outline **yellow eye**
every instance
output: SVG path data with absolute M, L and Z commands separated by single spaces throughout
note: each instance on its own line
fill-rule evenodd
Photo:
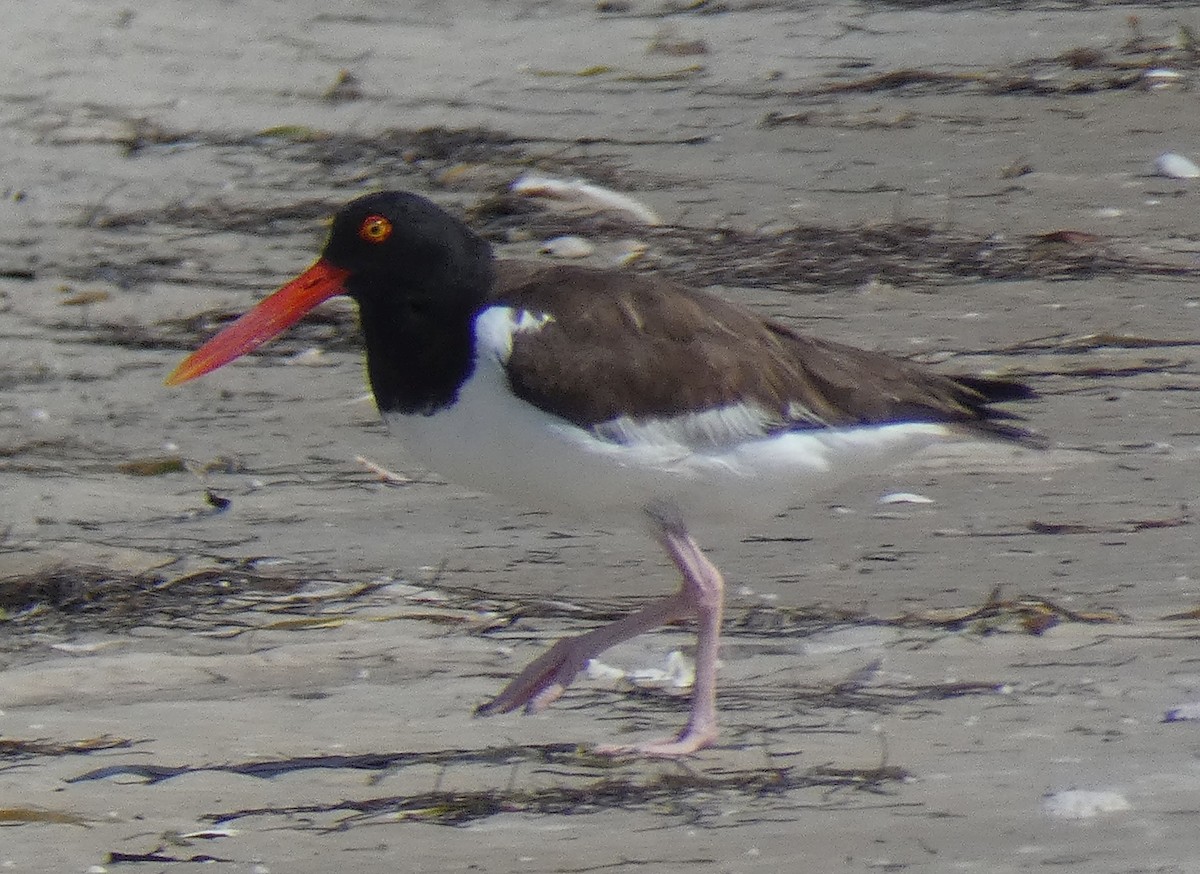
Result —
M 389 238 L 393 230 L 392 221 L 380 215 L 371 215 L 363 220 L 358 232 L 361 239 L 370 243 L 382 243 Z

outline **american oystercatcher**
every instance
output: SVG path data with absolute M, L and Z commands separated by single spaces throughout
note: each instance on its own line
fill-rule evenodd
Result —
M 991 404 L 1032 398 L 1032 389 L 1007 380 L 939 375 L 917 364 L 798 333 L 716 297 L 657 278 L 569 266 L 521 269 L 520 262 L 495 261 L 490 246 L 457 219 L 419 195 L 387 191 L 358 198 L 337 212 L 322 254 L 312 266 L 217 334 L 178 366 L 166 382 L 176 385 L 220 367 L 274 337 L 332 295 L 347 295 L 359 305 L 370 386 L 383 419 L 422 463 L 460 485 L 504 496 L 536 509 L 560 509 L 595 520 L 644 521 L 683 577 L 679 591 L 610 625 L 559 641 L 530 664 L 478 713 L 539 712 L 557 700 L 587 662 L 614 644 L 665 623 L 694 618 L 698 623 L 695 681 L 689 721 L 673 738 L 602 751 L 680 757 L 713 744 L 718 735 L 715 693 L 724 582 L 689 531 L 689 524 L 728 523 L 743 529 L 855 474 L 882 470 L 937 440 L 991 437 L 1036 447 L 1043 441 L 1020 425 L 1021 418 Z

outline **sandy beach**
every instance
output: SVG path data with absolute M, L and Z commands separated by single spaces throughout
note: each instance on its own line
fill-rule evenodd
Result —
M 5 3 L 0 308 L 0 867 L 14 871 L 483 872 L 1198 871 L 1200 578 L 1191 506 L 1200 490 L 1200 181 L 1155 172 L 1164 152 L 1200 161 L 1200 16 L 1189 3 L 602 2 L 118 2 Z M 162 380 L 186 352 L 314 259 L 329 215 L 349 197 L 386 187 L 419 191 L 466 218 L 508 258 L 540 258 L 549 238 L 576 234 L 595 249 L 583 262 L 670 275 L 830 339 L 912 357 L 949 373 L 991 373 L 1027 380 L 1042 396 L 1024 409 L 1051 449 L 949 447 L 796 508 L 752 535 L 706 543 L 730 582 L 719 692 L 721 743 L 685 762 L 609 761 L 588 752 L 595 743 L 665 734 L 683 722 L 688 689 L 615 675 L 662 672 L 694 643 L 689 628 L 667 628 L 616 648 L 544 715 L 474 719 L 471 714 L 549 642 L 619 616 L 676 585 L 654 543 L 631 531 L 597 530 L 460 489 L 418 468 L 385 432 L 367 393 L 351 304 L 336 300 L 261 353 L 179 389 Z M 510 183 L 529 172 L 591 182 L 628 195 L 663 219 L 656 225 L 514 197 Z

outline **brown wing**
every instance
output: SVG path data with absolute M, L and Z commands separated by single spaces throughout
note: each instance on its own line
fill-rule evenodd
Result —
M 625 416 L 637 423 L 748 403 L 761 413 L 760 432 L 906 421 L 953 422 L 980 433 L 1035 445 L 1041 440 L 1013 423 L 1020 417 L 989 406 L 995 402 L 1033 397 L 1032 389 L 1009 381 L 946 377 L 904 360 L 798 334 L 781 325 L 765 321 L 740 306 L 663 280 L 557 265 L 541 270 L 503 268 L 495 303 L 554 316 L 542 329 L 515 335 L 508 370 L 512 389 L 524 400 L 579 425 L 592 428 Z

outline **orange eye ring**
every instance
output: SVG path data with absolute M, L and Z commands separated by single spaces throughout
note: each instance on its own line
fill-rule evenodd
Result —
M 382 243 L 390 237 L 393 231 L 393 223 L 384 216 L 372 214 L 365 218 L 361 224 L 358 233 L 359 237 L 364 241 L 375 244 Z

